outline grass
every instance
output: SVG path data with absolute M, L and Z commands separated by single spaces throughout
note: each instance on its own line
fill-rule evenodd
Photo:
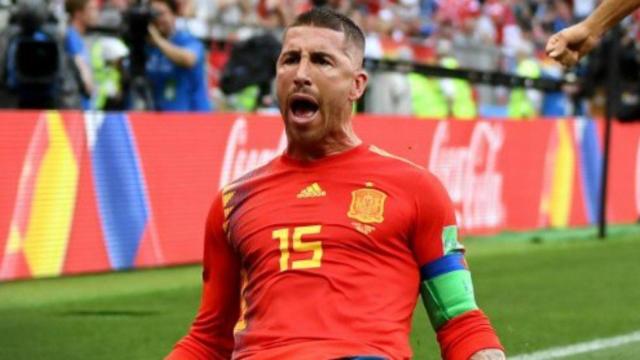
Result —
M 640 226 L 616 227 L 608 241 L 595 240 L 593 229 L 503 235 L 489 238 L 472 238 L 467 241 L 468 261 L 473 272 L 478 302 L 491 319 L 509 353 L 520 354 L 640 330 L 640 247 Z M 184 334 L 197 309 L 200 292 L 200 267 L 184 267 L 25 281 L 0 284 L 0 359 L 159 359 L 168 352 L 176 340 Z M 437 345 L 423 309 L 420 304 L 415 313 L 411 342 L 417 359 L 439 359 Z M 636 359 L 640 351 L 640 342 L 573 357 L 566 359 Z

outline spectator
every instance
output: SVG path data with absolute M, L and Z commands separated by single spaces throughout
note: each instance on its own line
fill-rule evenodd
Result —
M 414 111 L 414 105 L 412 102 L 411 83 L 410 77 L 398 72 L 390 71 L 380 71 L 372 74 L 369 81 L 371 85 L 365 96 L 365 107 L 368 112 L 378 114 L 411 115 Z M 398 52 L 398 60 L 413 61 L 410 49 L 403 47 Z
M 542 101 L 541 93 L 537 90 L 520 88 L 513 88 L 510 95 L 508 113 L 509 117 L 514 120 L 523 119 L 530 119 L 538 115 L 541 101 Z M 541 70 L 539 64 L 533 57 L 534 49 L 532 43 L 525 41 L 519 47 L 516 52 L 517 58 L 517 64 L 516 75 L 531 78 L 539 78 L 541 74 Z
M 444 78 L 440 80 L 440 87 L 448 106 L 448 114 L 455 119 L 464 120 L 472 120 L 476 118 L 477 114 L 476 105 L 474 100 L 472 87 L 467 80 L 448 78 Z M 459 63 L 453 53 L 451 43 L 447 40 L 441 40 L 438 44 L 437 54 L 439 58 L 439 65 L 445 68 L 452 69 L 458 69 Z
M 489 7 L 487 4 L 483 4 L 481 12 L 475 24 L 474 33 L 473 37 L 476 41 L 481 43 L 485 45 L 492 45 L 496 44 L 497 38 L 497 29 L 489 11 Z
M 205 60 L 205 50 L 203 44 L 186 30 L 176 30 L 176 17 L 178 10 L 178 3 L 174 0 L 152 0 L 151 5 L 156 15 L 149 29 L 150 40 L 152 44 L 147 50 L 146 72 L 151 86 L 152 95 L 155 109 L 159 111 L 212 111 L 206 83 Z
M 92 99 L 94 90 L 94 86 L 90 63 L 90 54 L 83 38 L 88 28 L 96 24 L 98 17 L 98 7 L 97 0 L 66 0 L 65 5 L 65 9 L 69 17 L 69 25 L 66 32 L 65 39 L 65 50 L 71 58 L 78 81 L 80 91 L 82 95 L 82 109 L 87 110 L 93 109 Z
M 571 24 L 572 17 L 572 13 L 570 8 L 568 4 L 563 1 L 559 1 L 554 4 L 553 31 L 557 32 L 567 27 Z

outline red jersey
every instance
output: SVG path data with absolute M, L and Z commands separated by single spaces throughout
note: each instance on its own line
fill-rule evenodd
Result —
M 224 188 L 214 202 L 207 221 L 204 262 L 204 289 L 201 307 L 188 335 L 179 342 L 169 359 L 276 359 L 321 360 L 363 355 L 375 355 L 391 359 L 409 359 L 412 355 L 409 339 L 413 311 L 419 294 L 420 267 L 443 256 L 443 228 L 455 225 L 454 211 L 448 195 L 437 179 L 424 169 L 388 154 L 372 146 L 361 145 L 345 152 L 310 162 L 299 162 L 284 154 Z M 444 353 L 466 356 L 480 349 L 500 346 L 486 318 L 477 310 L 454 319 L 437 332 Z M 479 335 L 471 342 L 476 327 Z

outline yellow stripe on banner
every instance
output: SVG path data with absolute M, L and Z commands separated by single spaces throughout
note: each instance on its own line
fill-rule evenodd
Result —
M 568 121 L 561 120 L 557 122 L 558 141 L 558 145 L 556 154 L 550 201 L 550 224 L 554 227 L 566 227 L 568 224 L 571 208 L 575 168 L 575 155 Z
M 13 223 L 10 228 L 9 236 L 7 244 L 6 249 L 7 254 L 13 254 L 18 253 L 21 249 L 21 239 L 20 234 L 17 228 Z
M 49 143 L 38 172 L 33 195 L 31 211 L 24 242 L 24 253 L 33 277 L 60 275 L 65 257 L 69 234 L 71 228 L 76 198 L 78 175 L 78 165 L 75 158 L 70 140 L 67 136 L 61 116 L 55 112 L 48 112 L 46 118 L 48 127 Z

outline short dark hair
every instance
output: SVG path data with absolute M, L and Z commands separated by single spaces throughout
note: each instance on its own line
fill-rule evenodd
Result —
M 355 44 L 360 51 L 364 52 L 365 44 L 365 37 L 363 32 L 355 22 L 346 16 L 324 7 L 319 7 L 300 14 L 288 28 L 302 26 L 311 26 L 325 28 L 344 33 L 346 40 Z
M 179 10 L 178 8 L 178 4 L 177 0 L 151 0 L 151 2 L 158 2 L 166 4 L 174 15 L 177 15 Z
M 85 8 L 89 0 L 66 0 L 65 3 L 65 11 L 71 16 L 73 16 L 76 12 L 81 11 Z

